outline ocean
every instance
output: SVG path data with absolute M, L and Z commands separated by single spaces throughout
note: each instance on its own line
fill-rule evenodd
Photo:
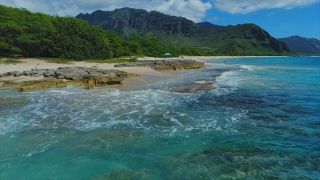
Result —
M 299 57 L 293 58 L 240 58 L 206 61 L 207 69 L 183 72 L 169 79 L 162 80 L 133 89 L 121 91 L 110 87 L 87 90 L 71 87 L 63 89 L 54 89 L 24 93 L 9 89 L 0 89 L 0 179 L 156 179 L 311 179 L 320 179 L 320 58 Z M 210 88 L 196 87 L 209 83 Z

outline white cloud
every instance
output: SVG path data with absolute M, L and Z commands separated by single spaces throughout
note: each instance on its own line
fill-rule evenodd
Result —
M 182 16 L 195 21 L 200 21 L 204 17 L 206 13 L 213 6 L 209 1 L 204 2 L 201 0 L 0 0 L 0 4 L 16 7 L 22 7 L 35 12 L 41 12 L 49 14 L 64 16 L 74 16 L 79 13 L 83 13 L 92 12 L 96 10 L 112 10 L 116 8 L 128 7 L 145 9 L 148 10 L 156 10 L 168 14 L 178 16 Z
M 128 7 L 159 11 L 166 14 L 185 17 L 194 21 L 198 22 L 205 19 L 211 19 L 211 17 L 206 15 L 207 11 L 211 9 L 213 4 L 215 8 L 233 14 L 238 14 L 236 13 L 244 14 L 264 9 L 280 8 L 287 9 L 308 5 L 319 2 L 320 0 L 0 0 L 0 4 L 16 7 L 26 8 L 27 9 L 34 12 L 41 12 L 54 15 L 65 16 L 74 16 L 80 13 L 88 13 L 98 10 L 113 10 L 116 8 Z
M 271 9 L 275 8 L 290 9 L 297 7 L 304 6 L 319 2 L 319 0 L 215 0 L 214 5 L 217 9 L 233 14 L 239 13 L 244 14 L 264 9 Z

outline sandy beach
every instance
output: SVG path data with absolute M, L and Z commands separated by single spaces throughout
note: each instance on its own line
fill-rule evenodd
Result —
M 35 58 L 23 58 L 18 60 L 21 63 L 13 64 L 0 64 L 0 74 L 5 74 L 3 73 L 18 71 L 18 72 L 29 71 L 33 69 L 56 69 L 62 67 L 81 67 L 90 68 L 92 67 L 101 69 L 112 70 L 118 70 L 123 71 L 137 75 L 137 76 L 124 81 L 123 89 L 130 85 L 130 87 L 152 82 L 157 80 L 166 79 L 173 75 L 174 72 L 168 73 L 160 72 L 148 67 L 114 67 L 115 63 L 99 63 L 83 61 L 70 61 L 70 63 L 64 64 L 57 63 Z M 212 60 L 226 59 L 235 58 L 253 58 L 257 56 L 194 56 L 179 56 L 181 57 L 166 58 L 144 57 L 138 59 L 138 61 L 145 60 L 155 61 L 156 60 L 191 60 L 203 62 L 203 61 Z M 29 81 L 37 81 L 43 79 L 40 77 L 20 76 L 22 77 L 4 77 L 0 78 L 0 87 L 4 82 L 8 82 L 19 83 Z M 120 85 L 119 88 L 122 88 Z
M 149 73 L 155 73 L 156 71 L 150 68 L 142 67 L 135 67 L 125 68 L 127 67 L 117 68 L 113 66 L 117 63 L 97 63 L 82 61 L 71 61 L 70 63 L 66 64 L 62 64 L 50 62 L 44 60 L 33 58 L 24 58 L 18 60 L 22 63 L 12 64 L 0 64 L 0 74 L 7 73 L 5 72 L 20 71 L 24 71 L 34 69 L 55 69 L 61 67 L 94 67 L 102 69 L 110 69 L 121 70 L 130 73 L 140 74 Z M 220 57 L 214 56 L 216 57 L 210 56 L 183 56 L 179 57 L 169 58 L 165 58 L 145 57 L 137 59 L 139 60 L 177 60 L 177 59 L 181 60 L 188 59 L 192 60 L 201 61 L 212 59 L 233 58 L 230 56 L 218 56 Z
M 153 72 L 155 71 L 149 68 L 138 67 L 138 68 L 134 67 L 130 68 L 115 68 L 114 65 L 116 64 L 108 63 L 95 63 L 80 61 L 71 61 L 71 63 L 67 64 L 60 64 L 56 63 L 48 62 L 44 60 L 29 58 L 31 59 L 20 59 L 18 60 L 22 63 L 12 64 L 0 64 L 0 74 L 7 73 L 5 72 L 20 71 L 24 71 L 34 69 L 56 69 L 60 67 L 94 67 L 102 69 L 112 69 L 125 71 L 129 73 L 134 73 L 138 74 L 146 72 Z
M 50 62 L 44 60 L 33 58 L 24 58 L 18 60 L 22 63 L 12 64 L 0 64 L 0 75 L 7 72 L 18 71 L 24 71 L 34 69 L 55 69 L 61 67 L 94 67 L 104 69 L 112 69 L 125 71 L 125 72 L 138 74 L 138 75 L 146 73 L 155 73 L 158 72 L 150 68 L 142 67 L 132 67 L 128 68 L 124 67 L 118 68 L 114 67 L 115 63 L 97 63 L 82 61 L 72 61 L 68 64 L 61 64 Z M 187 60 L 185 59 L 198 61 L 215 60 L 223 59 L 238 58 L 245 58 L 268 57 L 276 57 L 274 56 L 179 56 L 181 57 L 166 58 L 144 57 L 137 59 L 140 60 Z M 282 55 L 278 57 L 283 57 Z
M 55 69 L 69 67 L 75 67 L 94 68 L 108 70 L 117 70 L 127 72 L 125 73 L 135 74 L 135 76 L 129 78 L 123 81 L 122 85 L 114 85 L 115 88 L 122 89 L 128 89 L 137 87 L 140 85 L 146 84 L 157 81 L 171 78 L 171 77 L 180 72 L 160 72 L 148 67 L 113 67 L 118 63 L 100 63 L 81 61 L 70 61 L 70 63 L 66 63 L 62 64 L 34 58 L 24 58 L 17 60 L 21 63 L 12 64 L 14 63 L 6 64 L 0 64 L 0 75 L 9 72 L 18 72 L 29 71 L 33 69 Z M 10 76 L 8 77 L 0 77 L 0 87 L 3 86 L 9 82 L 15 84 L 27 82 L 38 81 L 44 80 L 44 77 L 19 76 L 19 77 Z M 202 61 L 208 59 L 213 59 L 208 57 L 190 57 L 168 58 L 158 58 L 144 57 L 137 60 L 169 60 L 173 59 L 190 60 Z
M 14 64 L 0 64 L 0 74 L 4 74 L 4 73 L 17 71 L 19 72 L 26 71 L 34 69 L 56 69 L 62 67 L 85 67 L 89 68 L 92 67 L 102 69 L 106 69 L 119 70 L 135 74 L 139 76 L 143 76 L 150 77 L 149 79 L 158 79 L 154 77 L 160 77 L 165 76 L 166 73 L 156 71 L 153 69 L 146 67 L 114 67 L 115 63 L 98 63 L 82 61 L 72 61 L 67 64 L 62 64 L 51 62 L 44 60 L 33 58 L 23 58 L 19 59 L 20 63 Z M 184 57 L 167 58 L 163 58 L 145 57 L 137 59 L 139 60 L 169 60 L 178 59 L 183 60 L 187 59 L 199 61 L 202 61 L 210 59 L 215 59 L 228 58 L 226 57 L 211 57 L 189 56 L 182 56 Z M 0 78 L 0 82 L 3 81 L 21 82 L 28 81 L 33 81 L 40 80 L 39 77 L 30 77 L 24 76 L 22 77 L 6 77 Z M 140 79 L 140 81 L 146 81 Z
M 139 60 L 171 60 L 178 59 L 182 60 L 187 59 L 198 61 L 216 60 L 225 59 L 242 58 L 262 58 L 275 57 L 279 57 L 283 58 L 286 57 L 290 57 L 288 56 L 181 56 L 179 57 L 168 58 L 164 58 L 146 57 L 140 58 Z
M 18 60 L 22 63 L 12 64 L 0 64 L 0 74 L 3 74 L 9 72 L 17 71 L 19 72 L 26 71 L 34 69 L 56 69 L 62 67 L 86 67 L 88 68 L 93 67 L 101 69 L 111 69 L 124 71 L 128 73 L 132 73 L 140 76 L 144 76 L 148 74 L 158 74 L 160 73 L 150 68 L 142 67 L 125 67 L 117 68 L 113 66 L 116 64 L 108 63 L 95 63 L 80 61 L 72 61 L 71 63 L 67 64 L 60 64 L 56 63 L 48 62 L 44 60 L 29 58 L 27 59 L 20 59 Z M 8 81 L 18 83 L 28 81 L 35 81 L 43 79 L 38 77 L 23 76 L 21 77 L 4 77 L 0 78 L 0 84 L 1 86 L 1 81 Z

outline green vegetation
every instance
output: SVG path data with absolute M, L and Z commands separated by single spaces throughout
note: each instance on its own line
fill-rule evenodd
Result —
M 45 60 L 45 61 L 50 63 L 65 64 L 72 64 L 72 61 L 70 59 L 58 58 L 38 58 L 41 60 Z
M 137 60 L 137 58 L 135 57 L 130 57 L 126 58 L 122 57 L 124 58 L 114 58 L 105 60 L 101 59 L 91 59 L 85 60 L 85 62 L 94 63 L 119 63 L 132 62 L 136 62 Z
M 164 57 L 165 53 L 166 53 L 170 52 L 172 56 L 176 57 L 177 56 L 180 54 L 180 51 L 172 46 L 168 46 L 161 43 L 160 42 L 157 38 L 153 37 L 148 37 L 136 36 L 136 37 L 129 39 L 127 43 L 127 47 L 129 48 L 129 52 L 133 52 L 133 54 L 140 55 L 140 56 L 159 57 Z
M 139 56 L 164 57 L 165 53 L 170 53 L 174 57 L 181 55 L 194 55 L 198 56 L 207 55 L 284 55 L 289 53 L 288 47 L 271 36 L 265 31 L 259 27 L 253 24 L 247 24 L 235 26 L 217 26 L 210 24 L 196 24 L 191 21 L 184 18 L 171 16 L 156 12 L 150 12 L 128 8 L 120 9 L 110 12 L 98 12 L 95 16 L 79 14 L 78 19 L 69 17 L 59 17 L 51 16 L 39 13 L 32 13 L 24 9 L 9 8 L 0 5 L 0 56 L 9 57 L 46 57 L 48 62 L 63 63 L 70 63 L 69 59 L 78 60 L 86 60 L 100 62 L 124 62 L 128 59 L 118 60 L 122 57 Z
M 137 58 L 135 57 L 120 57 L 122 58 L 118 58 L 102 59 L 88 59 L 84 60 L 85 62 L 92 63 L 117 63 L 132 62 L 136 62 L 137 60 Z M 48 58 L 40 57 L 39 59 L 50 63 L 65 64 L 71 64 L 75 61 L 72 61 L 72 59 L 56 58 Z
M 0 58 L 0 64 L 14 64 L 23 63 L 20 61 L 15 59 L 9 58 Z
M 150 37 L 137 37 L 129 40 L 125 40 L 114 33 L 105 31 L 100 28 L 90 25 L 86 22 L 75 18 L 65 17 L 55 17 L 46 15 L 39 13 L 32 13 L 23 9 L 10 8 L 0 5 L 0 56 L 9 56 L 38 57 L 48 57 L 51 59 L 45 59 L 50 62 L 68 63 L 66 59 L 82 60 L 89 59 L 105 59 L 118 58 L 124 56 L 152 56 L 161 57 L 167 52 L 177 56 L 179 51 L 174 48 L 163 45 L 157 39 Z
M 286 44 L 274 38 L 267 32 L 255 24 L 245 24 L 233 26 L 219 26 L 206 22 L 197 24 L 185 18 L 166 15 L 158 12 L 153 11 L 149 12 L 141 9 L 124 8 L 111 11 L 97 11 L 91 14 L 79 14 L 77 18 L 82 19 L 93 25 L 99 26 L 104 29 L 114 31 L 125 38 L 129 38 L 137 36 L 149 36 L 151 35 L 160 39 L 160 43 L 172 46 L 176 48 L 181 49 L 180 54 L 189 55 L 279 55 L 288 54 L 289 50 Z M 152 49 L 148 49 L 147 52 L 153 52 Z M 161 47 L 156 50 L 162 49 Z
M 131 62 L 135 62 L 137 61 L 137 57 L 133 56 L 131 57 L 123 57 L 119 58 L 101 59 L 88 59 L 84 60 L 85 62 L 92 63 L 120 63 Z M 74 61 L 72 59 L 56 58 L 48 58 L 40 57 L 39 59 L 50 63 L 65 64 L 72 64 Z
M 185 55 L 194 56 L 213 56 L 217 54 L 215 53 L 214 53 L 210 50 L 212 49 L 204 48 L 181 48 L 180 53 Z
M 137 57 L 122 57 L 120 58 L 101 59 L 88 59 L 84 60 L 85 62 L 92 63 L 120 63 L 131 62 L 135 62 L 137 61 Z M 39 59 L 50 63 L 65 64 L 71 64 L 73 63 L 72 59 L 56 58 L 46 58 L 40 57 Z

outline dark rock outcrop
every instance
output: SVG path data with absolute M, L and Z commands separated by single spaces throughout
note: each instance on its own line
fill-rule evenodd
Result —
M 144 61 L 140 61 L 132 63 L 124 63 L 115 65 L 115 67 L 149 67 L 155 70 L 160 71 L 166 71 L 192 69 L 199 69 L 204 67 L 205 66 L 204 63 L 192 60 L 142 60 Z

